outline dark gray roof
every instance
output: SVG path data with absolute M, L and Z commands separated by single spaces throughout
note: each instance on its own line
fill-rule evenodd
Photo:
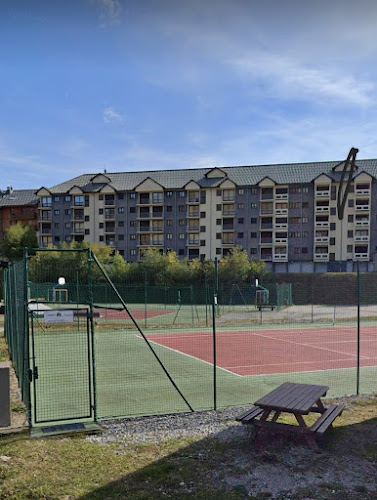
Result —
M 35 194 L 37 190 L 33 189 L 34 190 L 14 190 L 9 193 L 9 192 L 0 197 L 0 207 L 10 206 L 23 206 L 38 205 L 39 201 L 39 197 Z
M 222 171 L 226 173 L 229 179 L 239 186 L 257 185 L 261 180 L 268 177 L 278 184 L 309 183 L 324 172 L 334 179 L 333 168 L 342 163 L 342 161 L 330 161 L 328 162 L 320 162 L 285 164 L 246 166 L 220 167 Z M 106 173 L 111 185 L 116 191 L 131 191 L 144 180 L 149 177 L 166 189 L 181 189 L 192 180 L 196 182 L 202 187 L 214 187 L 220 185 L 225 178 L 207 178 L 206 174 L 214 168 L 201 168 L 199 169 L 188 169 L 138 172 Z M 50 188 L 51 193 L 65 193 L 75 186 L 82 188 L 84 192 L 90 192 L 99 191 L 104 184 L 90 182 L 96 174 L 91 173 L 82 175 Z M 364 171 L 377 179 L 377 159 L 356 160 L 357 173 Z

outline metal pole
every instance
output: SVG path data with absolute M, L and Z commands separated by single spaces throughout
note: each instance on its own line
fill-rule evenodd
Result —
M 217 408 L 217 372 L 216 368 L 217 364 L 217 356 L 216 333 L 216 310 L 215 310 L 217 303 L 217 294 L 215 293 L 213 294 L 212 313 L 212 317 L 213 323 L 212 327 L 213 333 L 213 384 L 214 410 L 218 409 Z
M 94 420 L 97 421 L 97 404 L 96 381 L 96 366 L 95 349 L 94 326 L 94 311 L 93 290 L 93 286 L 92 265 L 94 254 L 90 248 L 87 250 L 88 254 L 88 258 L 89 298 L 90 321 L 91 333 L 92 364 L 93 382 L 93 406 Z
M 217 303 L 217 314 L 219 317 L 219 313 L 218 294 L 219 286 L 218 267 L 218 259 L 219 258 L 215 257 L 215 288 L 214 292 L 217 298 L 216 305 Z
M 357 379 L 356 394 L 359 395 L 360 389 L 360 294 L 361 290 L 360 289 L 360 272 L 359 261 L 357 261 Z
M 206 322 L 206 326 L 208 326 L 208 315 L 207 306 L 208 298 L 207 281 L 207 276 L 205 272 L 204 276 L 205 280 L 205 310 Z
M 136 328 L 147 344 L 153 355 L 174 387 L 183 400 L 192 412 L 194 412 L 194 410 L 191 406 L 178 387 L 162 362 L 153 348 L 151 344 L 128 308 L 122 297 L 119 293 L 117 289 L 112 282 L 101 264 L 93 252 L 91 252 L 91 256 L 106 279 L 114 292 Z
M 144 321 L 145 329 L 147 326 L 147 272 L 145 269 L 144 274 L 144 313 Z

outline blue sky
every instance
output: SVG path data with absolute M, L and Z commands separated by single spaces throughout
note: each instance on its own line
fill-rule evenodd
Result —
M 377 40 L 376 36 L 377 2 L 366 0 L 361 1 L 223 0 L 0 0 L 0 152 L 1 190 L 10 184 L 16 189 L 50 187 L 82 173 L 110 172 L 331 160 L 346 158 L 351 145 L 360 149 L 359 158 L 377 158 Z

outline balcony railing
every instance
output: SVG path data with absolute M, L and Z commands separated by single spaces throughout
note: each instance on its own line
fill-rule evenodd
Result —
M 370 207 L 369 208 L 369 204 L 364 204 L 366 205 L 356 205 L 356 211 L 361 212 L 365 212 L 369 211 Z
M 288 227 L 288 223 L 275 223 L 275 229 L 287 229 Z
M 315 253 L 314 255 L 314 259 L 318 261 L 328 261 L 329 259 L 329 254 L 327 253 Z
M 39 220 L 44 221 L 51 221 L 52 219 L 52 214 L 44 215 L 43 213 L 42 218 L 41 216 Z
M 329 221 L 316 221 L 315 223 L 315 227 L 322 227 L 326 228 L 329 227 Z
M 369 219 L 367 220 L 356 220 L 355 223 L 355 227 L 369 227 Z
M 286 237 L 284 238 L 275 237 L 275 238 L 274 242 L 280 244 L 285 244 L 289 241 L 288 240 Z
M 315 209 L 316 212 L 319 213 L 328 213 L 330 208 L 329 206 L 316 206 Z
M 223 217 L 233 217 L 235 212 L 233 211 L 235 210 L 223 210 L 222 213 Z
M 276 194 L 275 197 L 276 200 L 288 200 L 288 193 L 283 193 L 279 194 Z
M 315 237 L 315 242 L 318 243 L 328 243 L 329 239 L 329 236 L 322 236 L 320 237 Z
M 356 187 L 355 191 L 355 195 L 358 196 L 369 196 L 370 194 L 371 193 L 369 188 L 367 189 L 357 189 Z
M 369 259 L 369 254 L 365 252 L 366 253 L 354 253 L 354 259 L 367 260 Z
M 199 196 L 195 196 L 191 197 L 190 194 L 188 198 L 188 203 L 199 203 L 200 201 L 200 200 Z
M 104 219 L 106 220 L 110 220 L 115 219 L 115 211 L 110 211 L 112 212 L 105 213 Z
M 329 198 L 330 196 L 330 190 L 319 190 L 315 192 L 315 196 L 318 198 Z
M 276 261 L 286 261 L 288 258 L 288 254 L 274 254 L 274 256 L 273 260 Z
M 354 237 L 354 241 L 361 242 L 365 242 L 369 241 L 369 236 L 367 235 L 365 236 L 356 236 Z

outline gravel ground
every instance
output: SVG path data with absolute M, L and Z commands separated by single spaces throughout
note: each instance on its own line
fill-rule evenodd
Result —
M 233 491 L 244 491 L 244 498 L 300 499 L 311 500 L 334 498 L 355 499 L 377 499 L 377 481 L 376 468 L 377 446 L 377 425 L 373 426 L 366 431 L 361 424 L 350 430 L 350 438 L 341 434 L 327 435 L 319 453 L 313 452 L 300 437 L 290 438 L 262 433 L 254 443 L 250 437 L 250 430 L 234 421 L 235 417 L 244 411 L 244 408 L 232 408 L 216 411 L 211 411 L 165 416 L 160 416 L 108 421 L 102 423 L 104 430 L 103 434 L 87 437 L 88 441 L 106 444 L 116 442 L 126 447 L 133 445 L 148 444 L 159 444 L 171 439 L 194 438 L 199 446 L 196 459 L 206 460 L 213 465 L 210 481 L 218 488 Z M 211 447 L 216 442 L 226 445 L 224 457 L 212 463 Z M 372 458 L 365 453 L 365 446 L 374 445 Z M 356 398 L 343 398 L 347 406 L 352 407 Z M 189 446 L 188 453 L 192 455 L 192 450 Z

